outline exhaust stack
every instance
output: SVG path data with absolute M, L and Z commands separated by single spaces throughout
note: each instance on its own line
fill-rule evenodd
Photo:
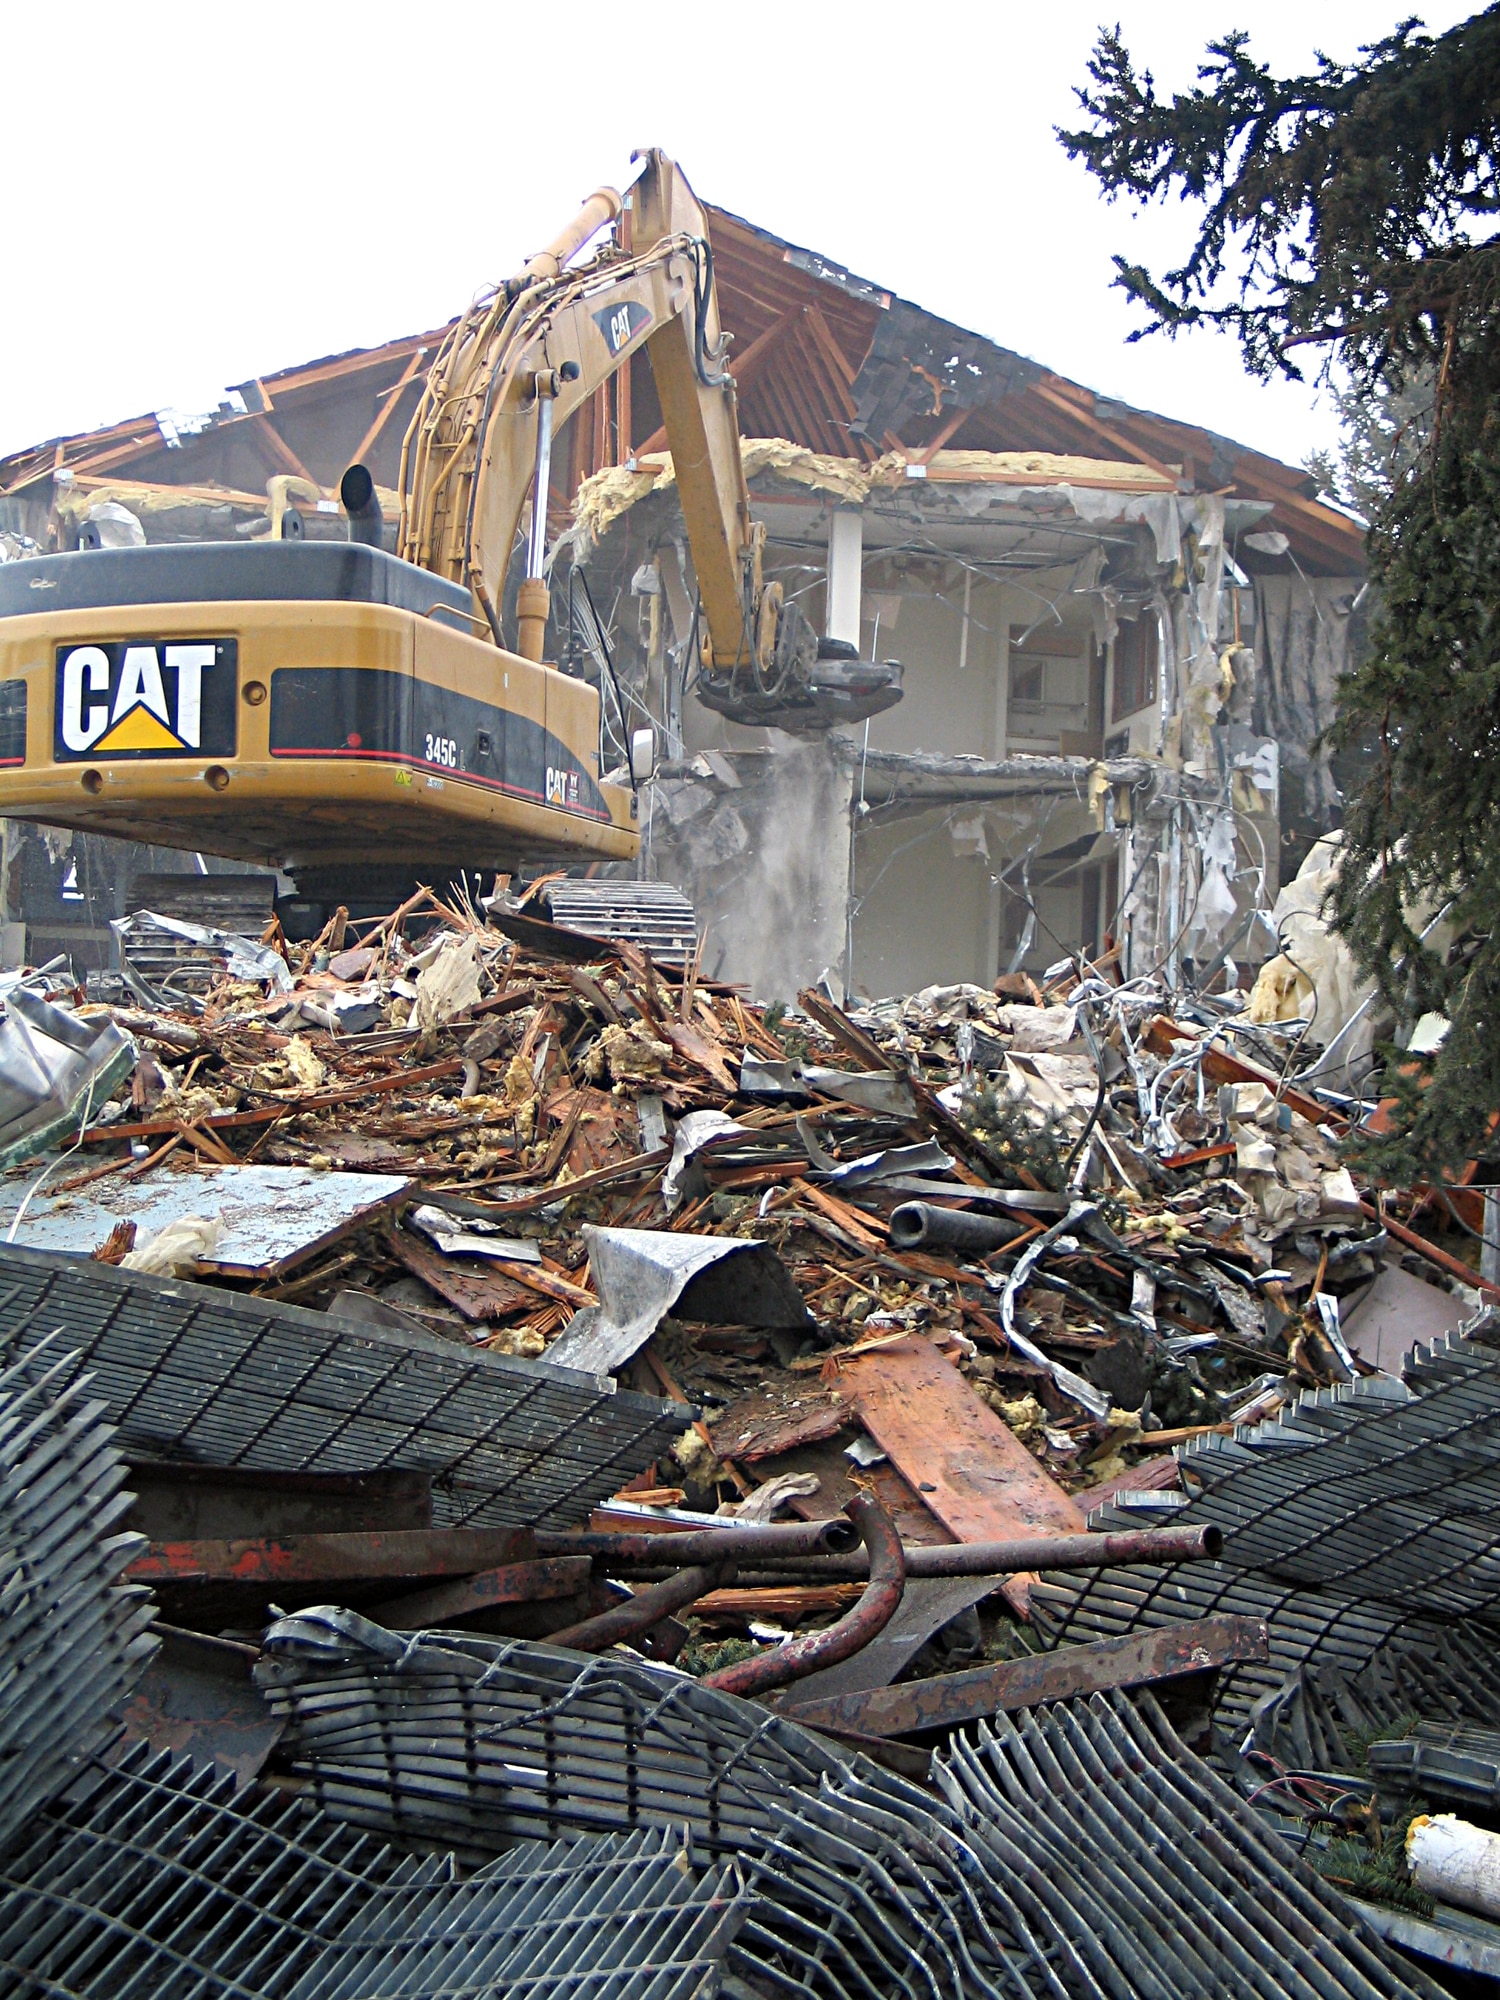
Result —
M 379 548 L 383 546 L 384 519 L 373 478 L 365 464 L 354 464 L 347 469 L 340 483 L 340 499 L 348 519 L 348 537 L 350 541 Z

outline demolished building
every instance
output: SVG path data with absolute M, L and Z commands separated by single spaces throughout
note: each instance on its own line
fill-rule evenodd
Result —
M 712 210 L 716 278 L 731 348 L 753 509 L 765 526 L 767 568 L 830 641 L 903 664 L 903 700 L 863 725 L 792 735 L 705 707 L 695 686 L 694 587 L 655 388 L 642 354 L 564 432 L 548 530 L 554 612 L 547 656 L 602 687 L 601 766 L 620 765 L 629 728 L 649 719 L 662 757 L 642 805 L 642 873 L 686 890 L 700 914 L 706 972 L 782 998 L 817 976 L 867 996 L 1042 968 L 1077 949 L 1096 959 L 1117 943 L 1125 972 L 1262 962 L 1276 947 L 1268 912 L 1283 877 L 1339 815 L 1335 772 L 1314 743 L 1359 640 L 1362 527 L 1316 499 L 1301 472 L 1204 430 L 1116 404 L 739 219 Z M 343 536 L 336 485 L 349 462 L 368 462 L 394 522 L 401 442 L 442 329 L 242 383 L 201 417 L 167 411 L 14 454 L 0 465 L 0 543 L 9 554 L 146 541 Z M 140 907 L 186 916 L 208 891 L 182 879 L 183 856 L 11 827 L 0 869 L 0 911 L 16 962 L 66 951 L 79 971 L 106 962 L 112 920 Z M 268 908 L 278 884 L 269 874 L 212 890 L 236 906 Z

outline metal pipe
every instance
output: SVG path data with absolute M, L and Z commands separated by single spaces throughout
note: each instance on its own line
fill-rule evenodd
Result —
M 384 517 L 372 475 L 365 465 L 356 462 L 345 471 L 340 486 L 340 499 L 346 513 L 349 541 L 379 548 L 383 546 Z
M 887 1511 L 870 1494 L 860 1493 L 849 1504 L 847 1514 L 859 1531 L 869 1557 L 870 1582 L 858 1601 L 841 1620 L 822 1631 L 797 1639 L 703 1678 L 701 1685 L 747 1698 L 800 1679 L 850 1657 L 880 1633 L 893 1617 L 903 1597 L 906 1571 L 901 1540 Z
M 533 379 L 537 424 L 530 530 L 527 539 L 525 573 L 517 592 L 517 653 L 524 659 L 540 663 L 543 658 L 545 629 L 550 612 L 550 592 L 545 579 L 546 530 L 553 434 L 554 403 L 564 384 L 577 380 L 581 369 L 576 361 L 566 361 L 557 369 L 538 369 Z
M 546 543 L 546 519 L 550 482 L 550 466 L 553 430 L 553 409 L 556 387 L 553 371 L 538 371 L 536 380 L 537 426 L 531 524 L 528 538 L 525 576 L 529 579 L 541 579 L 544 574 Z
M 1042 1570 L 1071 1570 L 1152 1564 L 1173 1565 L 1190 1561 L 1218 1559 L 1224 1541 L 1218 1525 L 1210 1524 L 999 1541 L 903 1547 L 907 1578 L 1003 1575 Z M 743 1554 L 741 1566 L 753 1564 L 779 1585 L 860 1580 L 869 1573 L 868 1558 L 863 1550 L 820 1557 L 785 1556 L 756 1549 Z M 655 1550 L 647 1562 L 629 1567 L 665 1570 L 665 1551 Z M 561 1542 L 572 1538 L 557 1535 L 551 1539 Z
M 601 1652 L 613 1645 L 635 1639 L 668 1616 L 709 1593 L 733 1581 L 738 1566 L 732 1561 L 686 1568 L 665 1581 L 634 1594 L 627 1602 L 547 1637 L 546 1643 L 592 1653 Z
M 568 261 L 598 229 L 617 220 L 624 206 L 622 195 L 613 187 L 601 186 L 587 198 L 577 214 L 544 249 L 533 255 L 508 283 L 507 289 L 513 296 L 533 285 L 556 281 Z
M 752 1524 L 727 1520 L 722 1528 L 656 1533 L 564 1531 L 534 1531 L 536 1553 L 549 1556 L 586 1554 L 604 1562 L 676 1568 L 730 1557 L 755 1559 L 849 1553 L 860 1546 L 860 1533 L 851 1520 L 842 1515 L 815 1522 Z
M 997 1217 L 977 1214 L 918 1201 L 900 1203 L 890 1215 L 888 1226 L 889 1241 L 894 1249 L 905 1250 L 933 1247 L 955 1248 L 981 1255 L 1003 1247 L 1025 1232 L 1025 1225 Z

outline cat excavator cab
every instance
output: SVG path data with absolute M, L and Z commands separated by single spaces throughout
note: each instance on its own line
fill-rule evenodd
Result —
M 702 608 L 696 692 L 733 719 L 807 729 L 868 716 L 900 699 L 900 667 L 863 662 L 820 639 L 762 570 L 764 529 L 751 518 L 705 215 L 678 167 L 653 149 L 631 191 L 631 246 L 618 230 L 624 199 L 600 188 L 556 240 L 458 320 L 436 355 L 402 449 L 397 554 L 386 553 L 375 485 L 364 466 L 350 467 L 340 488 L 350 541 L 274 540 L 87 549 L 0 565 L 0 815 L 268 865 L 293 876 L 303 899 L 385 908 L 410 883 L 477 870 L 629 860 L 639 849 L 635 784 L 650 764 L 650 741 L 633 743 L 629 781 L 601 776 L 599 691 L 545 663 L 547 510 L 553 434 L 641 346 L 653 365 Z M 513 549 L 524 528 L 525 558 L 508 639 L 500 616 Z

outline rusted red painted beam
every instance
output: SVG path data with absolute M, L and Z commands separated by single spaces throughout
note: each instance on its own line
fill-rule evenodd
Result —
M 1006 1711 L 1067 1700 L 1105 1690 L 1146 1685 L 1240 1662 L 1264 1662 L 1268 1657 L 1268 1632 L 1263 1620 L 1221 1615 L 1085 1645 L 1061 1648 L 1019 1660 L 811 1703 L 781 1706 L 779 1712 L 806 1726 L 886 1737 L 955 1726 Z
M 365 1615 L 393 1630 L 412 1631 L 440 1627 L 500 1606 L 540 1602 L 573 1596 L 588 1588 L 593 1565 L 587 1556 L 540 1559 L 505 1565 L 406 1595 L 369 1608 Z
M 527 1528 L 357 1531 L 224 1540 L 214 1539 L 151 1543 L 148 1552 L 130 1565 L 126 1575 L 131 1582 L 185 1584 L 215 1582 L 274 1584 L 463 1576 L 535 1558 L 534 1536 Z

